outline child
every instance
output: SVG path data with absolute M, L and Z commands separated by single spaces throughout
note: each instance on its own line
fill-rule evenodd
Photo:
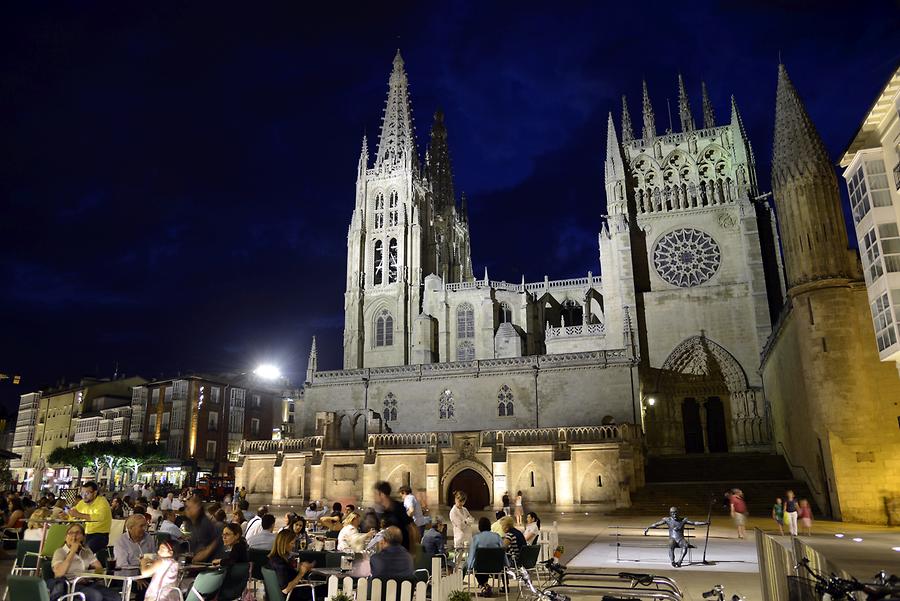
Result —
M 159 544 L 156 560 L 151 562 L 147 561 L 142 562 L 141 574 L 145 576 L 152 576 L 146 590 L 145 601 L 178 601 L 183 597 L 177 589 L 178 579 L 178 564 L 175 558 L 173 545 L 168 540 Z
M 802 498 L 799 502 L 798 518 L 806 536 L 811 536 L 812 515 L 811 508 L 808 501 Z
M 777 524 L 781 535 L 784 535 L 783 525 L 784 523 L 784 508 L 783 503 L 781 498 L 776 498 L 775 503 L 772 509 L 772 517 Z

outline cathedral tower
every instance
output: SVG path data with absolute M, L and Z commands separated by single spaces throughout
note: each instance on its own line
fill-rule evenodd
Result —
M 781 233 L 788 289 L 805 283 L 830 278 L 851 278 L 857 275 L 855 260 L 850 252 L 835 172 L 824 145 L 804 107 L 783 65 L 779 65 L 776 101 L 776 114 L 772 166 L 772 185 Z
M 462 219 L 456 207 L 442 115 L 437 114 L 428 159 L 424 170 L 417 151 L 407 76 L 399 50 L 394 58 L 382 125 L 374 165 L 370 168 L 367 142 L 364 137 L 357 173 L 356 198 L 348 235 L 348 252 L 345 300 L 344 369 L 408 364 L 412 341 L 412 323 L 420 313 L 423 278 L 432 272 L 454 281 L 471 276 L 467 220 Z

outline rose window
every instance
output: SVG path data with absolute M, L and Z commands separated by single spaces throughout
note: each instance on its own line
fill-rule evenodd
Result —
M 653 261 L 655 269 L 664 280 L 674 285 L 685 288 L 696 286 L 705 283 L 715 274 L 720 264 L 721 255 L 720 248 L 713 238 L 704 232 L 690 228 L 672 231 L 665 235 L 657 242 L 653 252 Z

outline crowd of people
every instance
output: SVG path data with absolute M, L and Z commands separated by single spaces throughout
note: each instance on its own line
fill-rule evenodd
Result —
M 95 482 L 85 482 L 73 503 L 46 493 L 38 502 L 12 494 L 0 500 L 0 510 L 8 528 L 17 529 L 23 539 L 41 540 L 47 520 L 73 520 L 66 530 L 65 543 L 54 552 L 51 562 L 53 576 L 48 585 L 53 601 L 65 593 L 78 574 L 107 568 L 122 576 L 144 576 L 133 583 L 137 601 L 173 601 L 180 596 L 175 588 L 186 585 L 180 564 L 200 564 L 214 569 L 249 562 L 250 550 L 266 550 L 267 566 L 274 571 L 285 595 L 294 590 L 293 600 L 324 596 L 324 576 L 316 580 L 316 565 L 299 559 L 304 551 L 330 549 L 354 557 L 353 568 L 359 575 L 390 579 L 414 579 L 413 552 L 444 556 L 447 567 L 453 569 L 453 560 L 448 557 L 447 525 L 441 515 L 428 515 L 409 486 L 400 487 L 398 500 L 387 482 L 377 482 L 372 492 L 375 506 L 361 509 L 351 504 L 312 502 L 301 515 L 289 510 L 280 518 L 263 506 L 252 512 L 242 490 L 217 502 L 206 502 L 189 487 L 177 494 L 156 495 L 149 486 L 135 487 L 133 495 L 103 495 Z M 471 570 L 478 547 L 503 547 L 510 561 L 518 559 L 521 548 L 539 539 L 540 521 L 535 512 L 520 516 L 521 494 L 517 495 L 516 514 L 505 506 L 493 524 L 485 517 L 478 524 L 479 533 L 472 537 L 474 520 L 465 507 L 466 495 L 460 492 L 450 513 L 455 551 L 468 547 L 468 559 L 460 566 Z M 79 580 L 76 589 L 89 601 L 110 601 L 121 596 L 98 581 Z M 116 538 L 107 559 L 113 520 L 124 520 L 124 532 Z M 490 587 L 478 576 L 483 594 L 491 595 Z
M 791 536 L 799 536 L 799 531 L 798 525 L 802 526 L 804 535 L 811 536 L 813 519 L 811 505 L 807 499 L 797 499 L 793 490 L 787 490 L 784 499 L 776 498 L 771 510 L 771 518 L 775 521 L 781 535 L 784 535 L 785 524 Z M 746 522 L 749 512 L 743 491 L 737 487 L 725 493 L 726 504 L 736 527 L 739 540 L 746 537 Z

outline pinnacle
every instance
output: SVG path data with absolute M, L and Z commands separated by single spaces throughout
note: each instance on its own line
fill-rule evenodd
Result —
M 376 168 L 386 168 L 390 170 L 402 167 L 409 162 L 415 170 L 418 166 L 418 158 L 415 144 L 413 123 L 407 76 L 403 68 L 403 61 L 398 50 L 393 62 L 393 69 L 389 79 L 389 90 L 382 120 L 382 125 L 375 163 Z
M 783 64 L 779 64 L 776 97 L 776 112 L 773 148 L 773 176 L 775 172 L 782 173 L 786 170 L 797 172 L 804 171 L 806 167 L 824 168 L 828 173 L 833 173 L 826 149 L 799 96 Z
M 678 106 L 682 132 L 694 131 L 695 127 L 693 118 L 688 97 L 686 92 L 682 75 L 679 72 L 678 77 Z
M 394 70 L 402 70 L 403 66 L 404 66 L 404 62 L 401 55 L 400 49 L 398 48 L 394 57 L 393 62 Z
M 623 143 L 630 143 L 634 138 L 633 128 L 630 114 L 628 110 L 627 100 L 625 95 L 622 95 L 622 139 Z
M 713 108 L 707 92 L 707 90 L 705 82 L 701 82 L 702 105 L 703 117 L 703 125 L 704 129 L 707 129 L 715 127 L 715 116 Z
M 643 130 L 642 134 L 645 144 L 650 144 L 656 136 L 655 123 L 655 118 L 649 96 L 646 80 L 643 80 Z
M 610 111 L 608 118 L 608 124 L 607 147 L 605 167 L 605 175 L 607 181 L 620 177 L 624 174 L 624 168 L 612 114 Z

